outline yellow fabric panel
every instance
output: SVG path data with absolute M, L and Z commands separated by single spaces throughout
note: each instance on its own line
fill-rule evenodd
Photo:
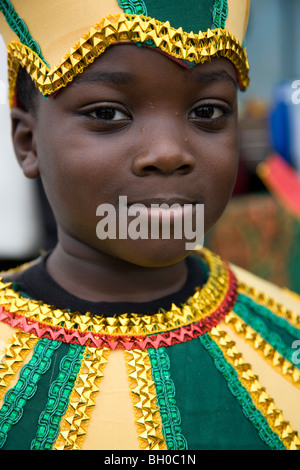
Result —
M 236 344 L 237 350 L 242 354 L 245 361 L 251 365 L 252 370 L 258 377 L 259 382 L 265 389 L 268 395 L 273 398 L 276 406 L 281 411 L 284 418 L 290 423 L 292 428 L 300 434 L 300 407 L 294 405 L 300 402 L 300 389 L 294 385 L 265 361 L 265 359 L 256 351 L 240 336 L 228 325 L 227 326 L 223 321 L 220 326 Z
M 51 67 L 59 64 L 64 56 L 80 39 L 92 27 L 104 17 L 113 14 L 122 14 L 123 10 L 118 5 L 117 0 L 64 0 L 63 7 L 61 0 L 53 0 L 50 2 L 47 0 L 13 0 L 12 3 L 17 13 L 25 22 L 33 39 L 39 44 L 43 56 Z M 10 38 L 7 34 L 6 27 L 3 33 L 6 43 L 16 39 L 15 35 Z
M 248 21 L 250 4 L 250 0 L 228 0 L 228 4 L 229 10 L 227 19 L 225 23 L 225 29 L 229 30 L 231 33 L 239 39 L 241 43 L 245 40 L 244 39 L 247 27 Z M 245 18 L 244 22 L 241 21 L 241 18 Z
M 5 44 L 7 44 L 12 41 L 19 41 L 19 39 L 17 35 L 12 31 L 7 23 L 5 18 L 1 11 L 0 13 L 0 32 L 2 37 L 3 37 Z
M 105 367 L 104 377 L 100 385 L 100 389 L 95 402 L 95 407 L 93 411 L 87 431 L 87 435 L 82 448 L 84 450 L 140 450 L 133 405 L 131 397 L 128 377 L 123 350 L 115 350 L 110 353 L 108 361 Z

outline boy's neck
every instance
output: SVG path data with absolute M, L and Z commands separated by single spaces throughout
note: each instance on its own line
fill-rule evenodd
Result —
M 117 259 L 93 249 L 76 240 L 72 239 L 67 248 L 60 241 L 47 260 L 47 270 L 50 275 L 60 286 L 73 295 L 82 299 L 95 302 L 147 302 L 161 298 L 176 292 L 184 285 L 187 279 L 187 268 L 184 260 L 171 266 L 154 268 L 136 266 L 125 261 Z

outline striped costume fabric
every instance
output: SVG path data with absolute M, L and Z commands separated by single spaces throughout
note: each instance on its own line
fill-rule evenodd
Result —
M 207 282 L 197 293 L 198 303 L 216 281 L 215 276 L 224 287 L 221 297 L 216 301 L 206 299 L 207 309 L 205 328 L 189 329 L 196 321 L 182 314 L 192 300 L 188 300 L 185 306 L 177 309 L 173 320 L 182 326 L 168 330 L 169 324 L 160 327 L 156 317 L 142 316 L 131 320 L 137 336 L 126 335 L 126 328 L 108 319 L 115 334 L 105 336 L 105 341 L 98 344 L 83 339 L 86 333 L 91 340 L 91 326 L 84 332 L 83 316 L 77 320 L 77 330 L 68 318 L 69 312 L 56 312 L 60 319 L 47 327 L 48 306 L 33 301 L 25 297 L 9 284 L 2 282 L 2 324 L 14 330 L 14 336 L 7 342 L 0 366 L 0 396 L 2 403 L 0 414 L 0 444 L 2 449 L 20 448 L 25 449 L 85 449 L 86 438 L 98 427 L 91 424 L 100 399 L 107 369 L 115 353 L 119 353 L 118 360 L 126 372 L 128 389 L 122 391 L 130 400 L 135 431 L 139 449 L 148 450 L 224 449 L 239 448 L 283 450 L 300 448 L 298 435 L 257 374 L 239 349 L 239 341 L 246 344 L 279 377 L 299 393 L 300 383 L 300 368 L 292 345 L 300 341 L 299 318 L 296 313 L 284 307 L 253 287 L 239 281 L 228 265 L 206 249 L 204 256 L 210 270 Z M 154 328 L 167 330 L 153 333 Z M 149 335 L 144 331 L 148 323 Z M 35 313 L 38 304 L 40 314 Z M 101 328 L 107 333 L 107 325 Z M 124 329 L 125 335 L 121 335 L 120 329 Z

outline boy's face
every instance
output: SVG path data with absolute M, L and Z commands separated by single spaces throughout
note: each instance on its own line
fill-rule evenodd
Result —
M 127 196 L 128 205 L 141 203 L 147 206 L 163 203 L 204 204 L 206 233 L 221 215 L 230 197 L 235 180 L 238 157 L 237 128 L 237 95 L 236 74 L 233 65 L 225 59 L 220 59 L 188 69 L 156 51 L 127 44 L 110 48 L 70 84 L 52 99 L 39 98 L 38 116 L 35 123 L 34 138 L 36 149 L 36 160 L 48 198 L 55 214 L 61 237 L 64 233 L 98 251 L 141 266 L 164 266 L 181 260 L 186 256 L 185 239 L 153 240 L 113 239 L 99 240 L 95 229 L 100 218 L 96 216 L 97 207 L 102 204 L 111 204 L 118 210 L 119 196 Z

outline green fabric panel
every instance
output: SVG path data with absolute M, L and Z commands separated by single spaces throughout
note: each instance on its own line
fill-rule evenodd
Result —
M 220 348 L 217 344 L 208 334 L 204 334 L 199 338 L 201 343 L 206 349 L 213 360 L 217 369 L 225 379 L 231 392 L 237 399 L 242 408 L 245 415 L 255 427 L 260 437 L 268 446 L 271 450 L 285 450 L 285 447 L 278 434 L 272 431 L 267 420 L 263 415 L 260 410 L 256 408 L 249 393 L 242 384 L 234 367 L 228 362 Z
M 69 344 L 62 343 L 58 350 L 55 351 L 52 360 L 51 365 L 47 372 L 43 375 L 39 381 L 37 390 L 34 396 L 25 404 L 23 415 L 20 421 L 14 426 L 9 434 L 5 444 L 2 450 L 29 450 L 33 439 L 35 437 L 38 426 L 39 417 L 46 405 L 48 398 L 48 393 L 50 385 L 59 373 L 60 360 L 67 354 L 69 348 Z
M 192 0 L 176 1 L 176 2 L 168 0 L 160 1 L 162 0 L 145 0 L 145 2 L 149 16 L 163 22 L 169 21 L 172 27 L 177 28 L 182 27 L 183 31 L 197 33 L 200 31 L 206 31 L 207 29 L 212 27 L 213 21 L 212 14 L 215 4 L 215 0 Z
M 189 450 L 264 450 L 269 449 L 259 436 L 251 422 L 246 418 L 240 405 L 229 389 L 225 380 L 222 375 L 216 368 L 212 359 L 198 339 L 175 345 L 166 349 L 170 359 L 170 373 L 174 383 L 176 392 L 176 403 L 180 411 L 182 432 L 187 440 Z

